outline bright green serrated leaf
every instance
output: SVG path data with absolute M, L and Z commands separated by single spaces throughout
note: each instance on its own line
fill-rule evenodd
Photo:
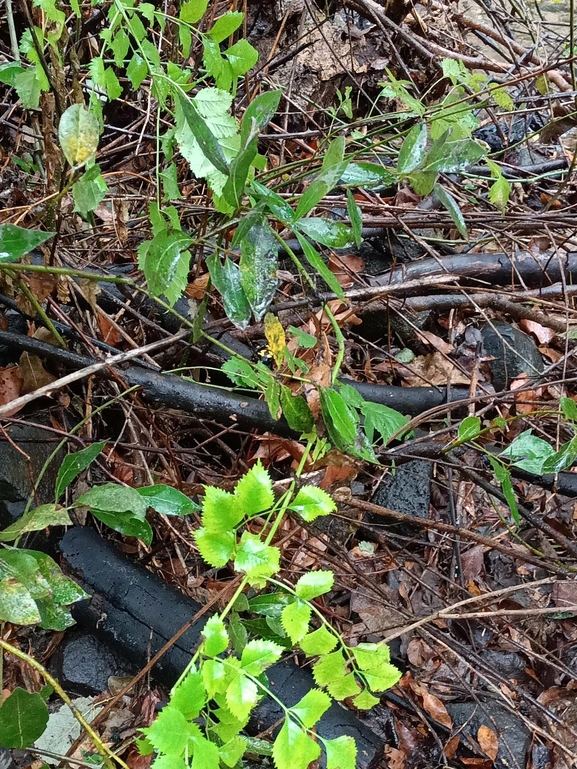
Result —
M 349 674 L 333 680 L 327 684 L 327 689 L 330 695 L 336 700 L 340 701 L 357 695 L 361 690 L 361 688 L 355 677 L 351 672 Z
M 298 600 L 284 607 L 281 617 L 282 626 L 294 645 L 298 643 L 308 632 L 312 611 L 311 607 L 308 603 Z
M 202 502 L 202 523 L 206 530 L 211 533 L 220 534 L 234 530 L 244 517 L 245 513 L 242 504 L 242 500 L 236 495 L 214 486 L 207 486 L 205 489 L 205 495 Z
M 324 624 L 320 628 L 306 635 L 300 642 L 300 647 L 305 654 L 310 657 L 328 654 L 333 651 L 337 644 L 338 640 L 334 633 L 330 632 Z
M 274 546 L 267 545 L 257 536 L 245 531 L 242 536 L 236 554 L 234 565 L 235 570 L 246 573 L 247 577 L 252 580 L 269 577 L 279 571 L 280 565 L 280 552 L 278 548 Z
M 203 647 L 204 654 L 213 657 L 219 655 L 227 649 L 229 645 L 229 637 L 223 621 L 219 616 L 212 616 L 206 623 L 201 633 L 205 639 Z
M 226 702 L 230 711 L 237 719 L 242 720 L 246 719 L 258 701 L 258 687 L 253 681 L 240 671 L 233 679 L 226 689 Z
M 314 486 L 305 486 L 300 489 L 295 498 L 288 507 L 296 512 L 306 521 L 310 522 L 321 516 L 325 516 L 336 511 L 337 507 L 335 502 L 326 491 Z
M 310 729 L 316 724 L 331 705 L 331 698 L 324 692 L 317 689 L 312 689 L 303 696 L 300 701 L 290 708 L 291 715 L 299 719 L 303 726 Z
M 226 565 L 235 552 L 236 540 L 234 532 L 228 531 L 220 533 L 210 532 L 203 527 L 197 530 L 194 535 L 195 541 L 199 551 L 202 557 L 207 563 L 215 568 L 220 568 Z
M 141 730 L 158 751 L 176 757 L 182 756 L 187 746 L 190 732 L 189 730 L 190 724 L 181 711 L 176 707 L 170 704 L 163 708 L 151 726 Z
M 241 659 L 241 668 L 248 674 L 254 676 L 258 676 L 268 668 L 277 662 L 285 649 L 272 641 L 257 639 L 247 643 L 242 652 Z
M 274 496 L 272 482 L 269 473 L 264 467 L 260 459 L 243 477 L 239 482 L 235 488 L 234 497 L 239 510 L 243 512 L 243 516 L 252 516 L 270 509 L 274 504 Z
M 308 769 L 311 763 L 319 757 L 321 750 L 319 745 L 292 719 L 286 718 L 282 728 L 276 738 L 273 747 L 273 758 L 277 769 Z
M 180 711 L 187 720 L 191 720 L 198 717 L 206 703 L 207 697 L 200 672 L 194 670 L 187 673 L 184 679 L 172 692 L 170 702 L 171 707 L 175 708 Z
M 326 570 L 317 570 L 305 574 L 300 577 L 295 586 L 295 592 L 298 597 L 305 601 L 309 601 L 328 592 L 332 589 L 334 582 L 334 572 Z
M 180 20 L 190 24 L 196 24 L 205 14 L 208 4 L 208 0 L 188 0 L 182 4 L 180 9 L 179 16 Z
M 360 710 L 368 710 L 380 703 L 380 699 L 374 696 L 367 690 L 363 690 L 361 693 L 354 698 L 353 703 L 356 708 Z
M 346 666 L 344 657 L 342 651 L 338 650 L 323 656 L 313 665 L 313 676 L 318 686 L 325 686 L 335 680 L 344 677 L 346 673 Z
M 354 738 L 347 736 L 341 736 L 331 740 L 322 740 L 326 751 L 327 759 L 326 769 L 354 769 L 357 765 L 356 761 L 357 755 L 357 747 Z
M 241 25 L 244 19 L 244 14 L 241 12 L 229 12 L 217 19 L 216 21 L 208 33 L 212 40 L 218 43 L 222 42 L 236 31 Z

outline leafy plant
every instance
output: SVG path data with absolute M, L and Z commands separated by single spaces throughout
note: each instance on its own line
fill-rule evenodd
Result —
M 225 609 L 208 620 L 202 632 L 203 642 L 171 693 L 171 699 L 151 727 L 142 730 L 145 737 L 140 743 L 141 753 L 158 752 L 152 767 L 161 767 L 167 763 L 182 765 L 236 766 L 249 747 L 253 752 L 256 746 L 243 732 L 253 710 L 264 696 L 272 696 L 283 709 L 283 724 L 274 741 L 272 753 L 277 769 L 305 769 L 325 751 L 328 768 L 352 769 L 356 764 L 356 747 L 352 736 L 326 739 L 315 733 L 314 728 L 333 700 L 352 698 L 357 708 L 368 709 L 379 701 L 375 694 L 395 685 L 401 674 L 390 662 L 389 649 L 383 644 L 362 644 L 351 648 L 327 622 L 315 601 L 333 588 L 334 573 L 321 570 L 302 575 L 293 586 L 278 579 L 281 553 L 272 542 L 284 517 L 290 510 L 308 522 L 332 512 L 336 507 L 329 495 L 318 487 L 304 486 L 297 491 L 295 483 L 276 500 L 270 477 L 259 462 L 239 481 L 233 493 L 207 486 L 202 506 L 202 527 L 194 534 L 201 556 L 215 569 L 230 565 L 243 579 Z M 289 709 L 269 687 L 266 671 L 280 660 L 287 647 L 316 659 L 312 667 L 316 685 L 298 703 Z M 232 618 L 238 625 L 240 613 L 233 611 L 247 587 L 260 588 L 272 585 L 276 591 L 249 600 L 247 609 L 275 620 L 280 642 L 265 637 L 247 638 L 257 626 L 248 622 L 244 637 L 232 628 Z

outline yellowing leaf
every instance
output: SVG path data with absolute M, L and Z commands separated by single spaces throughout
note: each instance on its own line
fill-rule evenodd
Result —
M 100 133 L 100 125 L 98 119 L 81 104 L 74 104 L 65 111 L 61 118 L 59 126 L 59 139 L 62 150 L 68 162 L 73 166 L 78 166 L 83 164 L 96 154 Z
M 277 366 L 281 365 L 284 359 L 286 344 L 286 338 L 284 328 L 276 316 L 271 313 L 266 313 L 264 320 L 265 334 L 267 341 L 269 350 Z

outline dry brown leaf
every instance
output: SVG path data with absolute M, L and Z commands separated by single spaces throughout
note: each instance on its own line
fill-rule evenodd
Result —
M 3 406 L 8 404 L 20 396 L 22 392 L 23 377 L 19 367 L 9 367 L 7 368 L 0 368 L 0 405 Z M 4 415 L 11 416 L 19 411 L 18 407 Z
M 544 326 L 534 321 L 526 319 L 522 319 L 519 323 L 520 328 L 527 333 L 533 335 L 540 344 L 547 344 L 555 338 L 556 334 L 552 329 Z
M 425 690 L 422 692 L 423 704 L 423 708 L 433 719 L 447 728 L 452 729 L 452 720 L 445 706 L 439 698 Z
M 439 336 L 431 332 L 419 330 L 416 330 L 416 334 L 420 339 L 434 348 L 439 352 L 447 355 L 454 350 L 454 346 L 446 342 Z
M 543 396 L 543 388 L 525 389 L 530 381 L 528 374 L 523 372 L 511 382 L 510 389 L 515 392 L 514 398 L 517 413 L 522 414 L 527 414 L 532 412 L 538 407 Z
M 492 761 L 496 760 L 499 748 L 498 738 L 495 732 L 487 726 L 483 724 L 480 727 L 477 733 L 477 739 L 482 750 Z
M 387 745 L 385 748 L 385 755 L 387 760 L 387 764 L 388 769 L 405 769 L 407 757 L 405 753 L 391 746 Z
M 454 385 L 469 385 L 471 379 L 461 372 L 451 361 L 446 358 L 439 352 L 435 352 L 425 356 L 420 356 L 416 358 L 409 364 L 401 368 L 401 376 L 412 386 L 447 385 L 447 383 Z M 407 371 L 410 367 L 411 372 Z
M 339 255 L 332 253 L 329 258 L 329 268 L 333 273 L 342 287 L 346 289 L 352 287 L 355 283 L 354 276 L 364 271 L 365 267 L 365 261 L 360 257 L 352 254 L 344 255 Z
M 28 284 L 31 291 L 41 304 L 42 304 L 53 291 L 56 285 L 56 276 L 45 273 L 33 273 L 28 278 Z
M 93 310 L 95 314 L 98 312 L 97 303 L 97 298 L 101 290 L 96 281 L 81 278 L 79 283 L 82 294 Z
M 185 290 L 186 296 L 193 299 L 202 300 L 207 290 L 210 279 L 209 272 L 196 278 L 192 283 L 188 284 Z
M 444 752 L 445 756 L 449 761 L 453 758 L 459 746 L 460 742 L 460 738 L 457 736 L 450 738 L 444 746 Z
M 40 358 L 25 352 L 21 355 L 19 362 L 19 366 L 22 377 L 21 393 L 26 394 L 34 391 L 57 380 L 56 377 L 46 371 Z
M 116 346 L 120 340 L 120 332 L 116 326 L 105 313 L 99 310 L 97 316 L 98 324 L 102 337 L 102 341 L 112 346 Z

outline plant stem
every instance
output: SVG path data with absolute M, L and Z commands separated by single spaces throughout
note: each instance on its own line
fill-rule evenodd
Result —
M 114 769 L 114 762 L 117 762 L 124 769 L 129 769 L 126 763 L 121 759 L 103 742 L 99 736 L 85 719 L 74 703 L 62 688 L 57 680 L 33 657 L 24 652 L 2 639 L 0 639 L 0 648 L 25 662 L 38 672 L 54 690 L 58 695 L 72 711 L 76 719 L 80 724 L 93 743 L 97 751 L 102 758 L 107 769 Z

